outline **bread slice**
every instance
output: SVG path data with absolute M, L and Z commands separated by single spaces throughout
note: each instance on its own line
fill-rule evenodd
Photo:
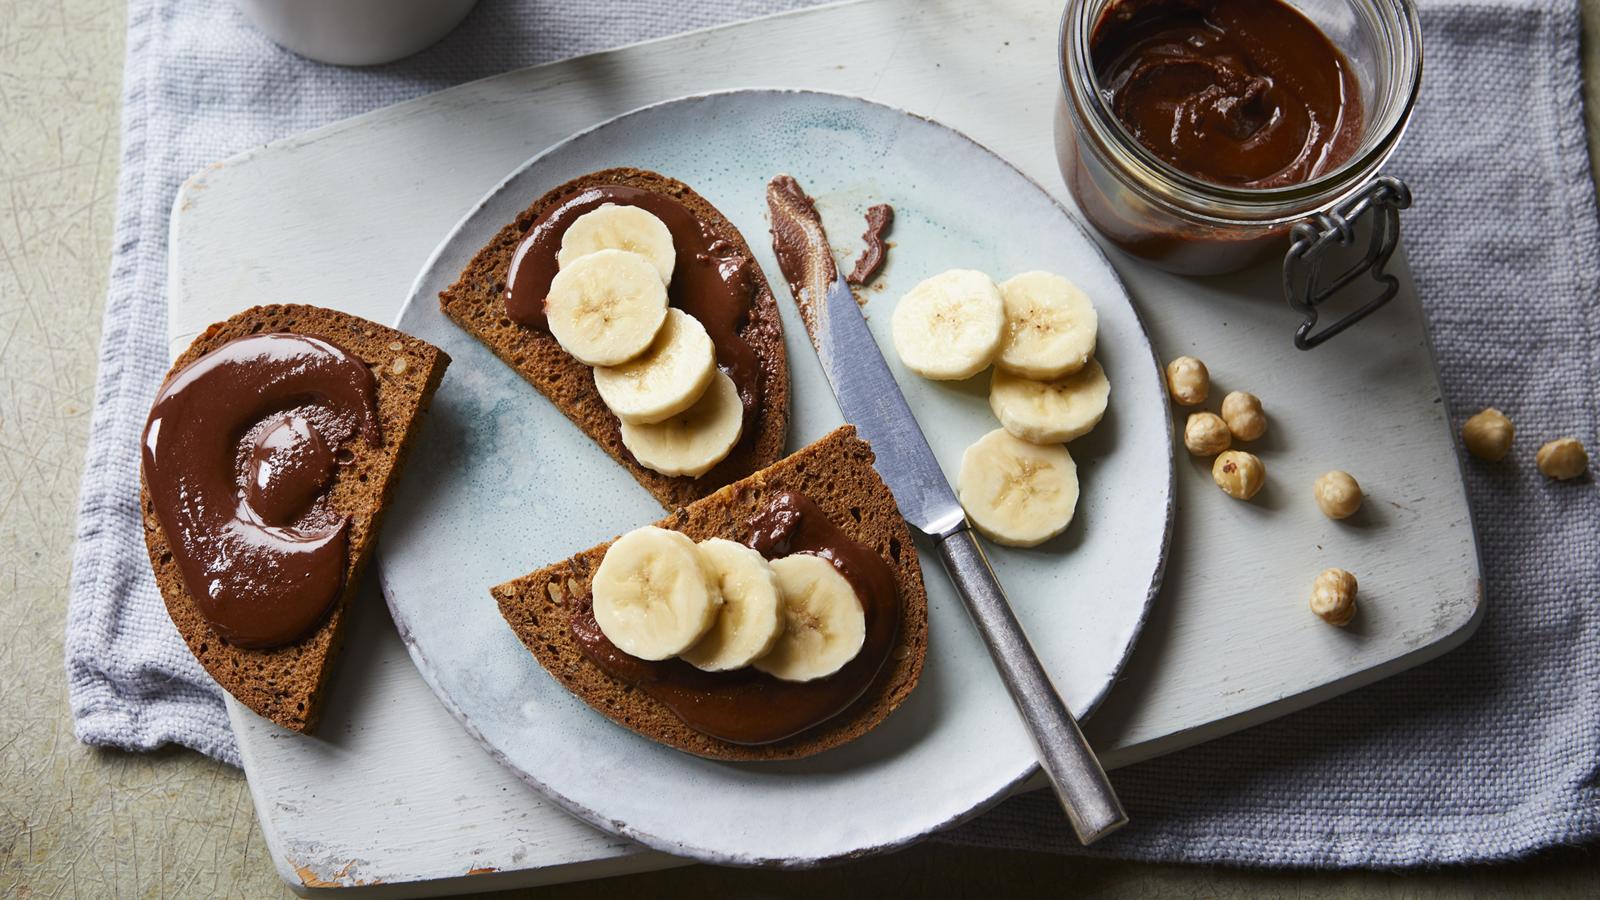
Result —
M 257 306 L 207 328 L 174 364 L 168 377 L 206 353 L 234 339 L 256 333 L 287 332 L 325 338 L 365 361 L 374 372 L 382 443 L 378 448 L 357 440 L 347 446 L 356 458 L 339 469 L 329 495 L 332 510 L 350 517 L 347 570 L 343 589 L 319 629 L 297 643 L 273 649 L 246 649 L 229 644 L 214 631 L 187 590 L 142 478 L 140 496 L 148 551 L 154 575 L 172 621 L 200 663 L 224 689 L 253 711 L 285 728 L 302 732 L 312 729 L 317 721 L 331 664 L 342 643 L 347 605 L 356 594 L 399 468 L 449 361 L 445 353 L 425 342 L 389 328 L 337 311 L 302 305 Z
M 456 282 L 440 293 L 441 309 L 456 323 L 479 340 L 541 392 L 670 511 L 777 461 L 784 454 L 789 412 L 789 383 L 783 332 L 776 299 L 744 238 L 729 220 L 685 183 L 650 171 L 616 167 L 582 176 L 551 189 L 505 226 L 473 257 Z M 763 401 L 753 432 L 745 435 L 727 458 L 699 478 L 665 476 L 640 465 L 622 443 L 619 420 L 607 408 L 594 385 L 590 368 L 567 354 L 549 333 L 516 323 L 507 316 L 504 301 L 509 266 L 520 241 L 538 218 L 579 191 L 602 185 L 623 185 L 671 196 L 691 210 L 717 237 L 727 241 L 750 261 L 748 265 L 754 297 L 750 314 L 738 335 L 750 345 L 761 364 Z
M 610 541 L 491 590 L 504 617 L 539 662 L 563 685 L 607 718 L 661 743 L 707 758 L 744 761 L 798 759 L 847 743 L 871 730 L 903 702 L 918 682 L 927 647 L 927 599 L 915 546 L 890 492 L 872 466 L 874 456 L 868 444 L 856 437 L 853 426 L 843 426 L 815 443 L 768 468 L 677 511 L 655 524 L 701 540 L 716 536 L 742 541 L 748 521 L 777 492 L 794 491 L 809 497 L 850 537 L 877 550 L 894 572 L 903 612 L 897 644 L 873 685 L 846 711 L 800 735 L 770 745 L 750 746 L 726 742 L 691 729 L 660 702 L 603 671 L 582 654 L 570 631 L 571 618 L 589 608 L 591 577 L 609 547 Z

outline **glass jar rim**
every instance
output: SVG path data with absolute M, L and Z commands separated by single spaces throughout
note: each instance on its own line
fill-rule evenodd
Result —
M 1126 172 L 1147 199 L 1166 207 L 1177 206 L 1184 216 L 1221 224 L 1245 220 L 1268 225 L 1297 220 L 1316 210 L 1331 206 L 1361 187 L 1388 160 L 1406 129 L 1420 92 L 1423 62 L 1420 22 L 1413 0 L 1352 0 L 1389 15 L 1394 73 L 1382 119 L 1350 158 L 1313 180 L 1278 187 L 1256 188 L 1233 187 L 1199 179 L 1165 162 L 1136 139 L 1106 105 L 1090 60 L 1089 43 L 1100 12 L 1115 0 L 1069 0 L 1062 13 L 1057 57 L 1062 91 L 1081 127 L 1087 126 L 1096 137 L 1095 148 L 1112 147 L 1118 155 L 1110 169 Z

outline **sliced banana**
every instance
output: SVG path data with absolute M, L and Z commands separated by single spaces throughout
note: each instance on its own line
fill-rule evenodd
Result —
M 648 348 L 667 317 L 667 292 L 653 265 L 639 254 L 609 248 L 580 257 L 560 269 L 552 281 L 545 306 L 550 331 L 563 348 L 582 363 L 593 366 L 616 366 L 638 356 Z
M 777 576 L 783 601 L 783 630 L 770 652 L 754 660 L 753 667 L 782 680 L 801 682 L 814 680 L 834 674 L 858 654 L 864 642 L 866 625 L 863 606 L 851 583 L 827 560 L 811 554 L 796 554 L 773 561 L 771 565 Z
M 619 366 L 594 368 L 593 374 L 596 387 L 603 401 L 621 421 L 636 424 L 654 424 L 689 408 L 705 393 L 717 371 L 714 345 L 704 327 L 696 318 L 676 308 L 669 308 L 666 320 L 651 346 L 642 355 Z
M 935 380 L 958 380 L 970 377 L 990 365 L 999 349 L 1005 320 L 1004 306 L 998 289 L 988 275 L 972 270 L 950 270 L 922 281 L 898 301 L 890 321 L 892 340 L 903 363 L 918 375 Z
M 1080 490 L 1074 461 L 1064 445 L 1041 445 L 1018 439 L 1002 428 L 987 433 L 964 452 L 957 482 L 957 493 L 969 519 L 980 532 L 997 543 L 1024 547 L 1035 546 L 1063 532 L 1071 522 Z
M 1065 443 L 1086 434 L 1100 422 L 1107 408 L 1110 384 L 1097 360 L 1091 359 L 1087 365 L 1070 375 L 1050 381 L 1035 381 L 997 367 L 992 374 L 989 401 L 992 410 L 1004 428 L 1015 437 L 1037 444 Z
M 660 660 L 674 656 L 694 645 L 713 625 L 722 602 L 716 580 L 693 541 L 681 533 L 651 526 L 632 531 L 615 540 L 606 552 L 592 580 L 593 612 L 597 623 L 608 640 L 625 653 L 641 659 Z
M 669 283 L 674 270 L 676 252 L 670 230 L 658 217 L 640 207 L 607 203 L 578 217 L 563 234 L 557 257 L 558 266 L 564 268 L 580 257 L 606 249 L 615 249 L 635 253 L 645 258 L 655 267 L 663 284 Z
M 1050 381 L 1079 370 L 1088 363 L 1096 347 L 1098 320 L 1097 314 L 1088 296 L 1064 277 L 1046 272 L 1034 271 L 1018 275 L 999 285 L 1006 318 L 1005 332 L 996 361 L 997 366 L 1033 380 Z
M 723 602 L 713 626 L 698 642 L 681 654 L 681 658 L 702 670 L 723 671 L 744 667 L 771 650 L 784 628 L 778 578 L 766 559 L 752 548 L 726 539 L 712 538 L 697 545 L 703 560 L 714 573 Z
M 658 423 L 639 425 L 621 422 L 621 437 L 624 444 L 642 466 L 665 475 L 696 477 L 705 473 L 727 456 L 741 438 L 745 409 L 733 381 L 718 369 L 703 396 L 687 409 Z

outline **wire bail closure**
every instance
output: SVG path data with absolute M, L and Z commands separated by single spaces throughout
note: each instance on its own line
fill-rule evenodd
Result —
M 1296 224 L 1291 231 L 1291 245 L 1285 257 L 1283 272 L 1284 294 L 1289 305 L 1304 317 L 1294 336 L 1295 347 L 1306 351 L 1337 335 L 1388 302 L 1398 292 L 1398 279 L 1384 270 L 1399 240 L 1399 212 L 1411 206 L 1411 193 L 1403 181 L 1390 176 L 1380 176 L 1335 207 Z M 1318 307 L 1365 273 L 1382 286 L 1377 295 L 1341 319 L 1313 334 L 1319 316 Z M 1333 246 L 1350 246 L 1355 242 L 1357 222 L 1371 210 L 1376 217 L 1364 256 L 1332 280 L 1326 287 L 1318 287 L 1322 258 Z

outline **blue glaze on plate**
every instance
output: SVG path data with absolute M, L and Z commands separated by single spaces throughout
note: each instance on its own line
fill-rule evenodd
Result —
M 836 428 L 841 418 L 770 250 L 764 189 L 773 174 L 792 173 L 816 199 L 834 244 L 847 258 L 859 251 L 866 206 L 887 201 L 896 209 L 887 264 L 864 295 L 869 322 L 951 481 L 966 445 L 998 426 L 987 405 L 988 373 L 961 384 L 927 382 L 903 369 L 893 352 L 887 325 L 894 300 L 923 278 L 954 267 L 980 269 L 1000 280 L 1031 268 L 1061 272 L 1088 292 L 1100 313 L 1100 358 L 1112 383 L 1110 412 L 1094 433 L 1070 445 L 1083 483 L 1076 519 L 1064 535 L 1034 550 L 991 548 L 991 558 L 1035 646 L 1070 706 L 1081 715 L 1099 703 L 1128 655 L 1160 579 L 1171 521 L 1171 423 L 1156 359 L 1116 273 L 1081 228 L 1046 192 L 984 147 L 932 121 L 860 99 L 816 92 L 749 90 L 688 97 L 638 110 L 585 131 L 537 156 L 491 191 L 441 245 L 419 275 L 397 327 L 446 349 L 454 361 L 435 399 L 386 520 L 377 566 L 391 612 L 423 677 L 454 715 L 497 759 L 575 814 L 599 827 L 671 853 L 723 864 L 801 866 L 898 847 L 986 808 L 1034 771 L 1029 740 L 933 552 L 919 540 L 930 605 L 930 648 L 921 683 L 901 709 L 854 743 L 805 760 L 759 764 L 710 762 L 656 744 L 604 719 L 550 678 L 503 621 L 487 589 L 663 516 L 654 500 L 539 393 L 441 314 L 436 298 L 488 238 L 546 190 L 580 174 L 617 165 L 652 169 L 687 182 L 739 226 L 780 299 L 791 375 L 790 451 Z

